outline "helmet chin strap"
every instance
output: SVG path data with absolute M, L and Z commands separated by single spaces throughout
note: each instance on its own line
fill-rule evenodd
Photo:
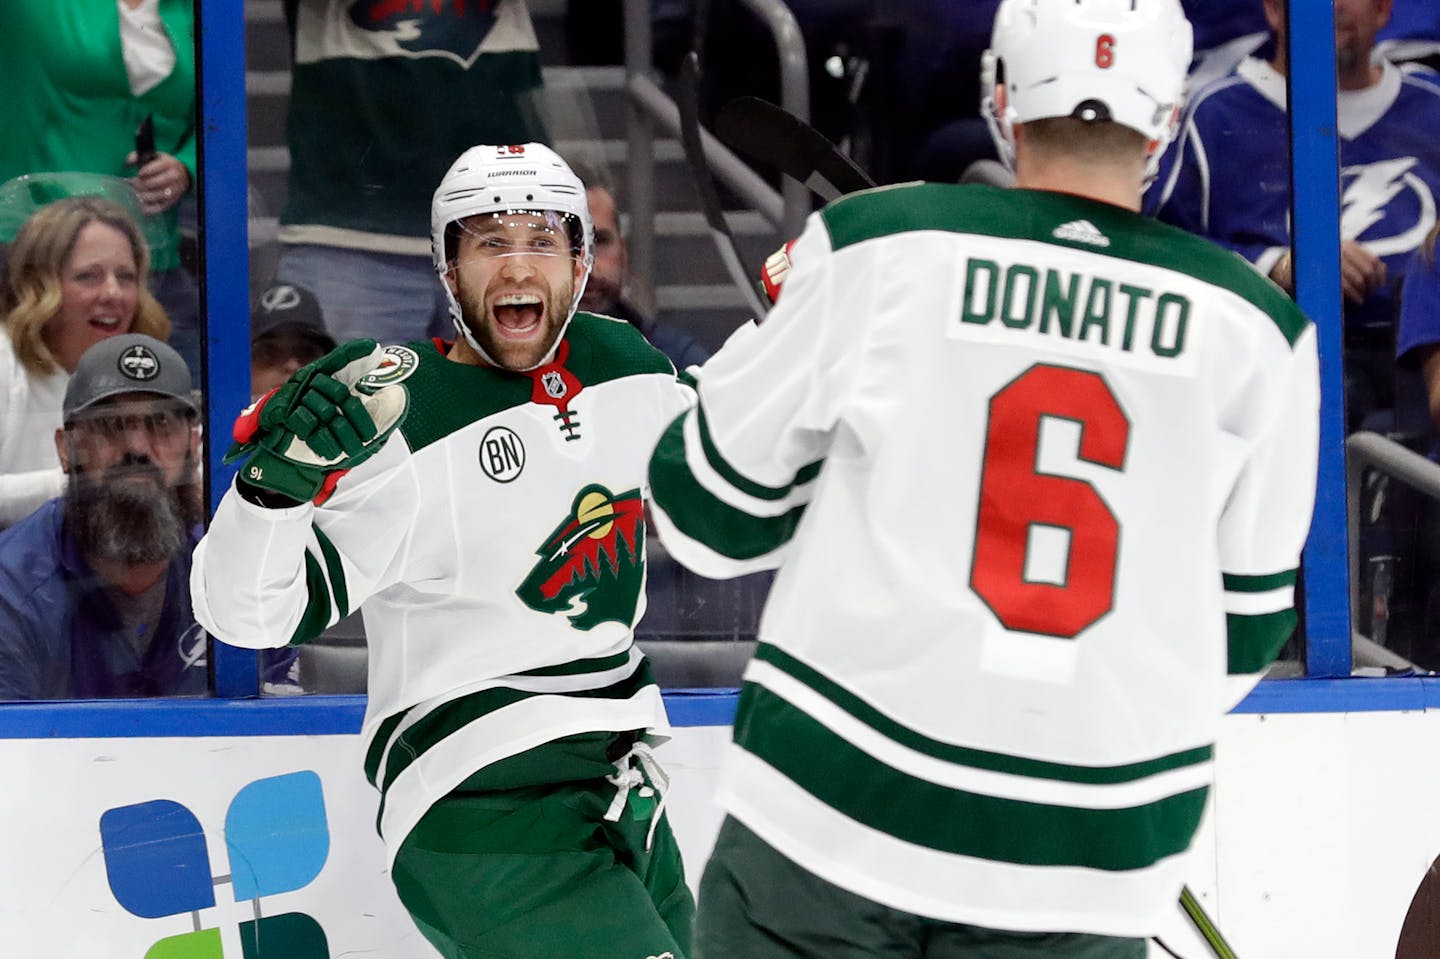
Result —
M 984 97 L 981 112 L 1002 163 L 1013 172 L 1015 168 L 1015 157 L 1013 119 L 1014 113 L 1008 108 L 1003 116 L 996 106 L 993 95 Z

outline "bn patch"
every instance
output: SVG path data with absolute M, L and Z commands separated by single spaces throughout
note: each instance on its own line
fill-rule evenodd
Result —
M 479 458 L 482 469 L 491 479 L 501 483 L 507 483 L 518 477 L 523 470 L 525 459 L 525 450 L 519 436 L 507 427 L 497 426 L 487 431 L 482 439 L 479 450 Z

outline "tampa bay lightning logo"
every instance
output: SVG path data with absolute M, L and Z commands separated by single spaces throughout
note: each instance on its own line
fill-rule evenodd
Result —
M 1418 247 L 1434 226 L 1437 218 L 1436 202 L 1432 186 L 1422 175 L 1424 169 L 1415 157 L 1400 157 L 1346 167 L 1341 170 L 1342 190 L 1341 234 L 1343 239 L 1358 239 L 1367 250 L 1380 257 L 1408 254 Z
M 354 25 L 368 33 L 388 36 L 405 52 L 418 55 L 434 54 L 449 55 L 468 66 L 496 23 L 495 10 L 503 0 L 357 0 L 348 9 L 349 18 Z

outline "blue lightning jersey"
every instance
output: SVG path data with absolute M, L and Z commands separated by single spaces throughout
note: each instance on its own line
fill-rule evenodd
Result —
M 1431 0 L 1396 0 L 1389 21 L 1378 31 L 1377 38 L 1382 41 L 1411 40 L 1427 40 L 1440 42 L 1440 7 Z
M 1147 200 L 1147 209 L 1164 220 L 1235 250 L 1266 274 L 1289 247 L 1290 180 L 1285 78 L 1261 60 L 1246 59 L 1235 73 L 1199 91 L 1188 108 L 1178 143 L 1173 147 Z M 1436 222 L 1436 196 L 1440 188 L 1440 77 L 1427 71 L 1405 71 L 1386 63 L 1379 83 L 1365 90 L 1339 93 L 1338 113 L 1343 239 L 1354 240 L 1385 261 L 1390 282 L 1358 305 L 1346 305 L 1347 331 L 1393 326 L 1396 294 L 1408 258 Z
M 1420 59 L 1440 54 L 1440 5 L 1433 0 L 1396 0 L 1391 16 L 1377 34 L 1377 51 L 1396 62 Z
M 1396 351 L 1397 359 L 1417 364 L 1423 360 L 1424 354 L 1440 345 L 1440 264 L 1434 254 L 1421 251 L 1414 256 L 1407 271 L 1400 314 Z
M 1181 0 L 1181 6 L 1194 31 L 1194 47 L 1196 51 L 1204 51 L 1244 35 L 1268 30 L 1262 0 Z

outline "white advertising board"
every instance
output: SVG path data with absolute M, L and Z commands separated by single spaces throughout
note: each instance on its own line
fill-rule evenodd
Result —
M 436 954 L 414 929 L 392 891 L 374 824 L 376 794 L 360 773 L 359 738 L 353 734 L 184 738 L 0 739 L 0 766 L 9 772 L 0 797 L 0 955 L 33 959 L 333 959 L 340 956 L 431 957 Z M 1268 959 L 1349 959 L 1392 956 L 1415 891 L 1440 850 L 1440 773 L 1431 746 L 1440 739 L 1440 715 L 1418 711 L 1339 714 L 1235 715 L 1226 718 L 1217 753 L 1217 790 L 1197 847 L 1190 885 L 1241 957 Z M 728 726 L 682 726 L 658 754 L 674 778 L 667 806 L 694 885 L 720 822 L 711 797 Z M 1209 956 L 1177 910 L 1166 943 L 1187 959 Z

